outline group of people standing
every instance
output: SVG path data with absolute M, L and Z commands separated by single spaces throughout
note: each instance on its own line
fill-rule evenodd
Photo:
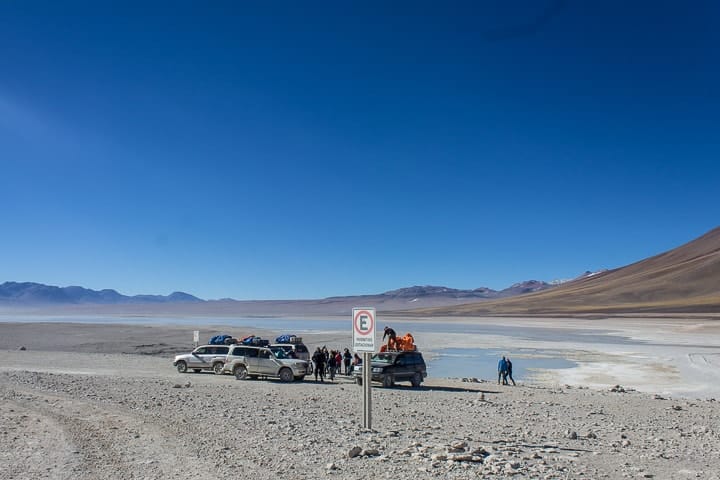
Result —
M 344 375 L 351 375 L 352 367 L 361 361 L 358 353 L 351 354 L 347 347 L 342 353 L 338 350 L 329 350 L 324 345 L 322 348 L 317 347 L 311 359 L 314 367 L 313 371 L 315 376 L 315 382 L 319 379 L 322 383 L 327 375 L 332 382 L 337 374 L 342 374 L 344 365 Z
M 509 385 L 508 378 L 512 383 L 514 385 L 516 385 L 512 375 L 512 363 L 509 358 L 508 359 L 504 355 L 498 363 L 498 384 L 502 383 L 504 385 Z
M 344 375 L 350 375 L 354 367 L 362 362 L 362 358 L 356 353 L 352 355 L 347 347 L 342 353 L 340 350 L 328 350 L 326 346 L 321 347 L 317 347 L 311 358 L 313 365 L 313 372 L 315 376 L 315 381 L 324 382 L 327 376 L 333 382 L 336 374 L 343 374 L 343 366 L 344 368 Z M 511 361 L 508 357 L 503 356 L 498 363 L 498 384 L 509 385 L 511 381 L 513 386 L 517 385 L 513 377 L 513 365 Z M 387 326 L 385 334 L 392 340 L 395 332 Z

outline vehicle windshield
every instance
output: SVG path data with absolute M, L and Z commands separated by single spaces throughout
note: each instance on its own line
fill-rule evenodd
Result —
M 373 354 L 371 358 L 371 361 L 377 363 L 385 363 L 390 364 L 394 363 L 395 355 L 387 353 L 376 353 L 378 354 Z

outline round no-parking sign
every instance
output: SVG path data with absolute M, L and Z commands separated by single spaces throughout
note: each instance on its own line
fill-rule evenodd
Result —
M 374 308 L 353 308 L 353 350 L 357 352 L 375 352 L 375 334 L 376 312 Z

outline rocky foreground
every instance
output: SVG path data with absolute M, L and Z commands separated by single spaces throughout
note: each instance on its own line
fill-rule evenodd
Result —
M 321 384 L 313 381 L 285 384 L 271 380 L 238 381 L 229 376 L 175 373 L 169 358 L 114 354 L 3 352 L 0 376 L 0 479 L 145 479 L 252 478 L 256 479 L 481 478 L 685 478 L 720 479 L 720 405 L 713 400 L 681 400 L 637 393 L 624 388 L 596 391 L 582 388 L 529 386 L 503 387 L 490 382 L 431 379 L 419 390 L 404 386 L 373 389 L 373 430 L 362 429 L 362 391 L 345 377 Z M 36 368 L 44 363 L 63 368 Z

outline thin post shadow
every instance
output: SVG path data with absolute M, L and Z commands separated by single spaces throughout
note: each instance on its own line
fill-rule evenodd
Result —
M 543 444 L 541 445 L 522 443 L 504 440 L 477 440 L 480 442 L 496 444 L 507 444 L 513 446 L 528 448 L 541 449 L 543 448 L 548 449 L 548 448 L 555 449 L 563 451 L 592 453 L 595 450 L 591 450 L 579 448 L 575 448 L 563 447 L 556 445 Z

